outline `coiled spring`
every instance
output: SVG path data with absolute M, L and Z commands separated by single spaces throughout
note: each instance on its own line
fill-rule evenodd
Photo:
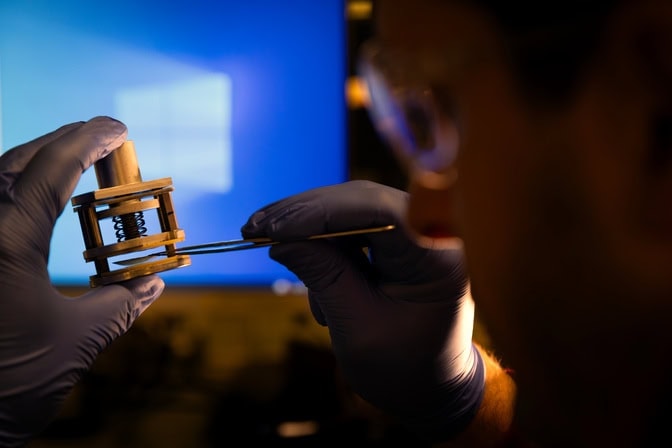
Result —
M 120 242 L 143 236 L 147 233 L 146 223 L 142 212 L 134 212 L 113 217 L 115 234 L 118 242 Z

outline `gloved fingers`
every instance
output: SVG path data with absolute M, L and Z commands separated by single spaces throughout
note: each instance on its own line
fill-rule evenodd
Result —
M 14 193 L 17 203 L 25 204 L 35 221 L 52 226 L 72 194 L 83 172 L 95 162 L 117 148 L 126 140 L 127 130 L 123 123 L 108 117 L 97 117 L 80 126 L 62 134 L 55 140 L 49 142 L 40 148 L 28 163 L 16 184 Z
M 279 241 L 288 241 L 320 233 L 341 231 L 392 224 L 398 226 L 394 230 L 338 239 L 343 242 L 368 248 L 372 263 L 382 282 L 412 285 L 425 283 L 433 285 L 433 289 L 444 286 L 451 278 L 446 276 L 446 272 L 455 272 L 456 286 L 459 291 L 463 290 L 462 251 L 453 249 L 429 249 L 418 245 L 416 240 L 404 226 L 404 218 L 408 201 L 407 193 L 390 187 L 367 181 L 352 181 L 341 184 L 313 189 L 278 201 L 260 209 L 252 215 L 241 229 L 244 237 L 266 236 Z M 426 296 L 418 300 L 430 299 Z
M 418 283 L 428 280 L 432 281 L 438 276 L 442 276 L 457 263 L 461 263 L 460 251 L 441 252 L 419 246 L 413 236 L 406 231 L 403 221 L 408 196 L 404 191 L 367 181 L 352 181 L 346 183 L 310 190 L 273 203 L 253 214 L 242 228 L 244 237 L 266 236 L 279 241 L 296 239 L 318 233 L 343 231 L 358 228 L 395 224 L 397 228 L 391 231 L 348 237 L 348 241 L 369 248 L 373 263 L 381 277 L 399 283 Z M 339 241 L 347 241 L 342 237 Z
M 133 312 L 135 318 L 139 317 L 161 294 L 165 288 L 165 282 L 157 275 L 148 275 L 123 282 L 119 284 L 128 289 L 135 298 Z
M 83 121 L 66 125 L 50 133 L 26 143 L 13 148 L 0 156 L 0 197 L 9 197 L 13 192 L 13 187 L 16 181 L 20 178 L 25 167 L 34 155 L 42 146 L 51 142 L 57 139 L 64 134 L 73 130 L 82 125 Z
M 163 292 L 165 285 L 162 279 L 156 275 L 149 275 L 124 282 L 94 289 L 80 297 L 69 301 L 68 306 L 76 308 L 79 317 L 78 330 L 70 329 L 74 332 L 75 340 L 80 340 L 85 346 L 87 356 L 94 357 L 118 337 L 127 332 L 133 323 Z
M 400 226 L 403 221 L 404 212 L 407 202 L 407 196 L 405 192 L 368 181 L 352 181 L 341 184 L 317 188 L 275 202 L 260 209 L 252 215 L 241 229 L 243 236 L 247 238 L 265 236 L 281 241 L 297 239 L 320 233 L 337 232 L 369 227 L 375 227 L 393 224 Z
M 405 281 L 418 273 L 416 263 L 426 259 L 427 250 L 418 246 L 413 237 L 405 230 L 403 222 L 408 196 L 405 192 L 390 187 L 367 181 L 352 181 L 346 183 L 313 189 L 281 200 L 262 208 L 251 216 L 241 230 L 244 237 L 253 237 L 266 236 L 279 241 L 289 241 L 320 233 L 335 232 L 393 224 L 398 227 L 391 231 L 361 235 L 348 241 L 357 241 L 361 247 L 369 247 L 380 263 L 379 268 L 382 275 L 389 275 L 399 281 Z
M 63 135 L 82 126 L 85 122 L 75 122 L 63 126 L 49 133 L 30 141 L 15 147 L 3 154 L 0 158 L 0 176 L 17 176 L 22 173 L 28 163 L 36 153 L 44 146 L 59 138 Z

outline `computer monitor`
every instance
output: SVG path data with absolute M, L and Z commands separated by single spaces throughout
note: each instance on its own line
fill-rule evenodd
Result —
M 346 71 L 346 28 L 343 0 L 251 0 L 247 1 L 161 0 L 98 2 L 75 0 L 48 1 L 3 0 L 0 6 L 0 148 L 4 151 L 68 123 L 107 114 L 127 124 L 129 139 L 134 141 L 143 181 L 171 177 L 174 188 L 172 198 L 180 227 L 187 233 L 184 245 L 240 238 L 240 228 L 253 211 L 270 202 L 310 188 L 342 182 L 347 176 L 346 108 L 344 94 Z M 161 273 L 169 286 L 267 286 L 279 281 L 297 282 L 289 271 L 269 258 L 266 248 L 224 254 L 193 256 L 191 266 Z M 96 267 L 83 259 L 84 242 L 78 218 L 69 203 L 58 220 L 53 236 L 49 264 L 50 275 L 56 285 L 86 286 Z M 74 196 L 99 189 L 92 168 L 83 174 Z

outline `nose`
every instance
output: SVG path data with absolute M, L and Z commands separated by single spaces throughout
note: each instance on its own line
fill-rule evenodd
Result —
M 444 173 L 425 172 L 415 173 L 410 176 L 410 181 L 408 190 L 410 195 L 406 218 L 408 226 L 416 237 L 419 244 L 427 247 L 442 248 L 449 248 L 461 245 L 455 217 L 456 201 L 454 184 L 457 176 L 456 171 L 452 170 Z

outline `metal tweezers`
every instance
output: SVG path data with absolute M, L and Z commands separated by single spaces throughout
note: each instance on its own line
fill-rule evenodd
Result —
M 177 248 L 169 253 L 166 251 L 155 252 L 147 255 L 114 262 L 119 265 L 131 265 L 141 263 L 158 256 L 175 255 L 195 255 L 219 253 L 244 250 L 269 246 L 281 243 L 283 242 L 264 237 L 256 238 L 221 241 Z M 394 229 L 395 225 L 387 225 L 385 226 L 375 227 L 328 233 L 318 234 L 298 239 L 284 242 L 292 242 L 357 235 L 374 233 L 388 231 Z

